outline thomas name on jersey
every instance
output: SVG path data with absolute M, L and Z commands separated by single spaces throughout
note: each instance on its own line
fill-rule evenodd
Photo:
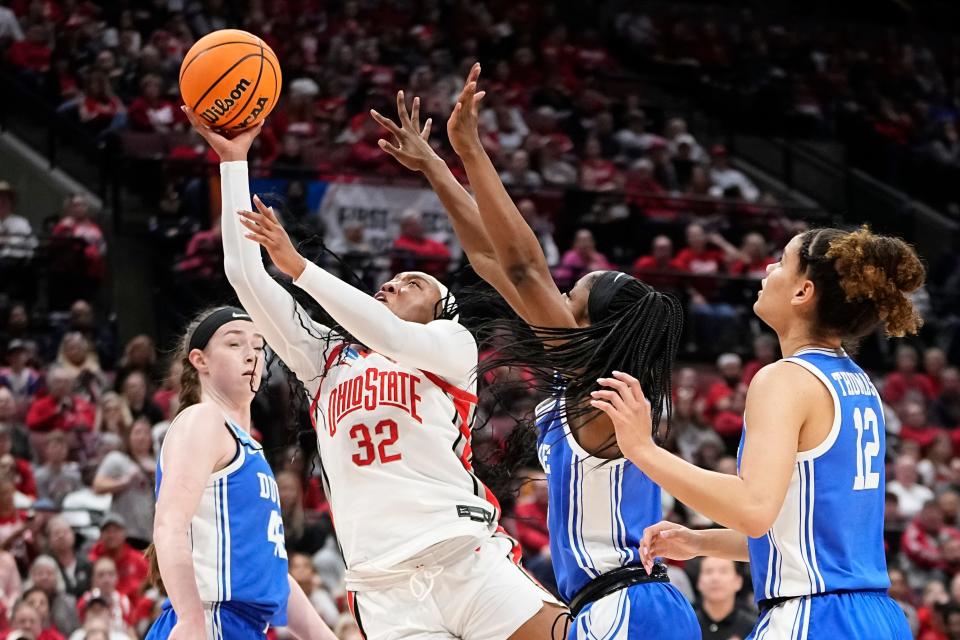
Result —
M 864 373 L 836 371 L 829 374 L 837 383 L 836 387 L 840 390 L 843 397 L 854 396 L 859 395 L 879 397 L 879 393 L 868 376 Z
M 399 408 L 407 413 L 418 423 L 422 423 L 422 419 L 418 412 L 418 404 L 421 399 L 417 389 L 422 379 L 410 373 L 399 371 L 383 371 L 370 367 L 363 373 L 338 384 L 330 393 L 328 403 L 328 423 L 329 435 L 334 436 L 338 423 L 346 416 L 360 409 L 371 412 L 382 406 Z

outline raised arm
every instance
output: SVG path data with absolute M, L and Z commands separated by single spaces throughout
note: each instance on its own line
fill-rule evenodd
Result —
M 523 218 L 507 192 L 496 170 L 480 141 L 477 126 L 478 105 L 484 93 L 477 93 L 477 81 L 480 71 L 480 64 L 474 64 L 447 125 L 450 141 L 463 163 L 475 195 L 481 219 L 501 269 L 523 300 L 522 308 L 514 308 L 529 324 L 544 327 L 577 327 L 576 322 L 554 281 L 536 235 Z
M 471 386 L 479 350 L 472 334 L 460 324 L 449 320 L 437 320 L 424 324 L 403 320 L 382 303 L 304 258 L 299 254 L 273 212 L 257 198 L 254 202 L 257 211 L 240 211 L 240 221 L 247 231 L 246 237 L 264 246 L 278 268 L 294 279 L 294 283 L 308 293 L 347 331 L 366 346 L 406 366 L 425 370 L 445 378 L 458 386 Z
M 408 114 L 402 90 L 397 95 L 397 107 L 400 126 L 371 109 L 371 117 L 393 135 L 395 145 L 381 138 L 378 145 L 406 168 L 423 173 L 443 205 L 470 263 L 479 276 L 494 287 L 515 310 L 522 309 L 522 299 L 497 261 L 496 253 L 480 218 L 476 202 L 454 176 L 444 160 L 437 155 L 428 142 L 432 121 L 428 119 L 422 130 L 419 123 L 419 98 L 414 96 L 412 110 Z
M 225 273 L 244 309 L 249 313 L 268 344 L 305 385 L 312 389 L 322 373 L 326 358 L 326 350 L 333 345 L 328 328 L 313 321 L 288 292 L 268 274 L 264 268 L 259 245 L 244 237 L 244 230 L 237 218 L 237 211 L 251 208 L 246 154 L 262 125 L 227 140 L 201 123 L 189 109 L 183 108 L 191 123 L 220 156 L 222 204 L 221 222 Z

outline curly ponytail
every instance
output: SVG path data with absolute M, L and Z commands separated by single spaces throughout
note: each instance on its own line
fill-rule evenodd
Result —
M 799 256 L 800 270 L 813 281 L 817 291 L 817 325 L 821 332 L 839 335 L 847 339 L 856 339 L 868 334 L 882 321 L 888 336 L 897 337 L 916 333 L 922 324 L 922 320 L 907 295 L 919 289 L 925 281 L 925 269 L 913 248 L 898 238 L 876 235 L 866 225 L 853 232 L 836 229 L 820 229 L 808 231 L 802 235 Z

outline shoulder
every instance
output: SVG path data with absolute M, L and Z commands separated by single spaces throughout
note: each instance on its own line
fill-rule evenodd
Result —
M 476 347 L 476 339 L 470 331 L 463 325 L 456 321 L 445 319 L 440 319 L 429 322 L 426 326 L 432 331 L 442 335 L 447 335 L 472 344 Z
M 209 444 L 211 440 L 219 437 L 225 441 L 230 437 L 225 425 L 226 420 L 221 408 L 211 403 L 202 402 L 185 409 L 176 416 L 166 434 L 164 441 L 165 446 L 169 444 L 174 445 L 186 442 L 195 444 L 199 441 Z
M 765 366 L 759 369 L 752 379 L 748 389 L 747 401 L 769 398 L 779 403 L 795 399 L 799 400 L 808 398 L 812 394 L 820 393 L 824 387 L 823 383 L 810 371 L 796 362 L 784 359 Z

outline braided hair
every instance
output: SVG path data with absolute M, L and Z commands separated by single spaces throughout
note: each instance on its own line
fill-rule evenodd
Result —
M 564 395 L 565 401 L 560 409 L 568 424 L 595 411 L 589 405 L 590 393 L 595 390 L 598 378 L 611 376 L 612 371 L 620 371 L 637 377 L 650 404 L 654 432 L 661 440 L 667 436 L 672 409 L 672 369 L 679 345 L 683 322 L 682 306 L 676 298 L 626 274 L 610 271 L 590 274 L 588 305 L 590 322 L 586 327 L 569 328 L 530 327 L 515 316 L 490 323 L 502 332 L 505 328 L 514 338 L 480 364 L 480 376 L 504 366 L 523 367 L 533 374 L 529 384 L 533 392 L 542 396 Z M 528 443 L 530 439 L 517 436 L 513 441 Z M 613 444 L 616 439 L 612 436 L 607 444 Z M 516 457 L 508 451 L 504 457 Z

